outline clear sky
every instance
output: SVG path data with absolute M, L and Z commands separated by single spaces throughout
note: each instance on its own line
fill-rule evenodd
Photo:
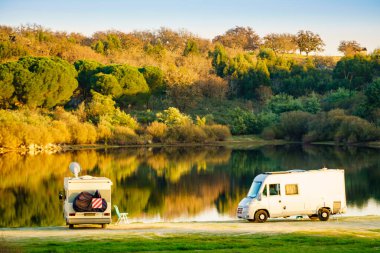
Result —
M 338 55 L 337 48 L 341 40 L 356 40 L 370 51 L 380 46 L 380 0 L 220 0 L 80 0 L 0 0 L 0 25 L 18 26 L 22 24 L 38 24 L 55 31 L 78 32 L 89 36 L 96 31 L 102 31 L 114 29 L 124 32 L 129 32 L 135 30 L 149 30 L 167 27 L 174 29 L 185 29 L 204 38 L 212 38 L 236 26 L 250 26 L 262 37 L 269 33 L 297 33 L 300 29 L 309 30 L 320 35 L 326 44 L 324 55 Z

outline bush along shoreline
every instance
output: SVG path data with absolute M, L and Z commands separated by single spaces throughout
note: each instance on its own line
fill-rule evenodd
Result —
M 231 135 L 228 127 L 210 122 L 205 118 L 197 117 L 195 121 L 189 116 L 172 107 L 158 113 L 154 121 L 146 125 L 139 124 L 135 118 L 115 107 L 111 99 L 99 94 L 94 94 L 97 98 L 87 105 L 82 105 L 76 110 L 69 112 L 58 106 L 54 111 L 34 109 L 36 110 L 24 109 L 15 111 L 7 110 L 0 110 L 0 147 L 3 151 L 8 150 L 28 150 L 32 152 L 47 151 L 54 152 L 62 150 L 61 145 L 74 145 L 93 144 L 122 146 L 127 145 L 166 144 L 195 143 L 211 143 L 225 140 Z

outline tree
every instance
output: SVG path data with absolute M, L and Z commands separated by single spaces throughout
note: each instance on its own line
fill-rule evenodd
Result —
M 343 57 L 339 60 L 334 69 L 333 73 L 333 77 L 335 80 L 335 86 L 339 87 L 343 87 L 352 90 L 358 90 L 364 87 L 368 83 L 372 82 L 375 72 L 374 66 L 370 58 L 370 57 L 358 54 L 353 56 L 347 57 Z
M 14 88 L 15 102 L 24 104 L 32 108 L 41 106 L 47 108 L 51 108 L 58 104 L 62 104 L 70 99 L 78 85 L 78 83 L 76 79 L 77 73 L 72 65 L 62 59 L 56 58 L 32 57 L 20 58 L 16 63 L 5 63 L 0 69 L 0 77 L 4 83 L 1 87 L 6 87 L 8 99 L 10 92 L 10 85 L 12 84 Z M 12 72 L 13 78 L 8 74 Z
M 242 27 L 236 26 L 236 27 L 228 30 L 225 34 L 216 36 L 213 40 L 213 43 L 218 42 L 227 47 L 234 48 L 240 48 L 246 50 L 254 50 L 258 48 L 260 44 L 260 38 L 256 33 L 251 27 Z
M 97 53 L 104 54 L 104 46 L 103 42 L 99 40 L 99 41 L 96 42 L 93 48 Z
M 258 60 L 257 63 L 256 68 L 257 76 L 259 84 L 260 85 L 268 85 L 270 80 L 270 74 L 266 64 L 266 61 L 260 60 Z
M 376 79 L 376 80 L 369 84 L 365 91 L 365 94 L 367 98 L 367 103 L 369 107 L 376 108 L 380 108 L 380 79 Z
M 264 38 L 264 46 L 271 49 L 276 53 L 281 53 L 281 54 L 293 52 L 297 49 L 296 36 L 289 34 L 283 33 L 285 34 L 278 34 L 273 33 L 266 35 Z
M 122 44 L 120 38 L 119 39 L 120 32 L 116 31 L 108 31 L 106 32 L 98 32 L 94 34 L 92 38 L 93 38 L 94 44 L 93 42 L 92 48 L 98 53 L 104 54 L 108 55 L 115 51 L 121 50 L 122 48 Z
M 134 95 L 138 93 L 149 93 L 149 87 L 143 75 L 139 72 L 137 68 L 127 65 L 109 65 L 100 69 L 101 73 L 109 74 L 113 75 L 118 81 L 120 85 L 123 90 L 123 95 Z
M 323 41 L 318 34 L 316 34 L 312 33 L 314 32 L 301 30 L 297 33 L 296 40 L 300 53 L 305 52 L 307 56 L 310 52 L 324 51 L 323 50 L 323 46 L 325 45 Z
M 196 41 L 192 40 L 188 40 L 186 43 L 186 44 L 183 54 L 185 56 L 187 56 L 191 54 L 192 55 L 198 55 L 200 52 L 198 45 L 198 43 Z
M 13 80 L 12 65 L 15 65 L 13 64 L 4 64 L 0 65 L 0 107 L 2 108 L 6 108 L 11 103 L 11 99 L 14 93 L 15 89 L 13 85 Z
M 92 80 L 91 80 L 93 84 L 92 86 L 95 91 L 99 92 L 104 95 L 110 95 L 115 98 L 119 97 L 123 92 L 123 90 L 115 76 L 114 76 L 110 74 L 98 73 L 93 76 Z
M 174 31 L 168 28 L 162 27 L 156 32 L 155 36 L 156 34 L 154 41 L 152 41 L 153 44 L 157 44 L 157 43 L 161 44 L 170 51 L 174 52 L 179 50 L 183 50 L 186 41 L 191 35 L 190 33 L 184 30 L 176 31 Z
M 160 68 L 152 66 L 146 66 L 144 67 L 139 69 L 139 72 L 142 73 L 152 93 L 158 94 L 163 92 L 164 91 L 166 86 L 164 80 L 164 74 L 162 70 Z
M 78 74 L 78 79 L 77 77 L 80 89 L 81 88 L 84 99 L 85 99 L 90 95 L 90 91 L 92 88 L 92 84 L 91 79 L 95 74 L 99 73 L 100 69 L 105 66 L 97 62 L 85 60 L 79 60 L 75 62 L 74 63 L 75 69 L 77 70 Z
M 216 74 L 220 77 L 224 78 L 227 74 L 226 72 L 228 71 L 229 63 L 230 60 L 226 52 L 224 47 L 219 43 L 217 43 L 214 50 L 211 54 L 212 60 L 212 65 L 214 69 Z
M 360 52 L 366 48 L 361 47 L 359 43 L 354 40 L 352 41 L 341 41 L 339 47 L 338 46 L 338 51 L 342 52 L 346 56 L 351 56 L 355 55 L 355 54 Z
M 320 100 L 314 92 L 309 95 L 310 96 L 305 97 L 302 99 L 303 107 L 304 111 L 314 114 L 318 113 L 321 109 L 321 105 Z

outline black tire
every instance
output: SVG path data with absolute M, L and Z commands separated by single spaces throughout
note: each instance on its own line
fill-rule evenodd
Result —
M 318 213 L 318 217 L 320 221 L 326 221 L 328 220 L 330 215 L 330 211 L 326 208 L 323 208 L 319 209 Z
M 266 221 L 268 217 L 268 215 L 266 211 L 264 210 L 258 210 L 255 214 L 255 221 L 259 223 L 262 223 Z
M 73 229 L 74 228 L 74 224 L 69 224 L 69 229 Z
M 107 226 L 107 224 L 102 224 L 102 228 L 105 229 Z
M 317 220 L 319 219 L 317 218 L 319 218 L 317 214 L 312 214 L 314 215 L 308 215 L 309 218 L 314 221 Z

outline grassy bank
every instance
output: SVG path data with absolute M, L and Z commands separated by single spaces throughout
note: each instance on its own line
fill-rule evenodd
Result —
M 85 238 L 81 237 L 77 238 L 64 239 L 60 238 L 48 239 L 38 238 L 9 241 L 4 241 L 0 245 L 4 252 L 103 252 L 106 250 L 114 252 L 180 252 L 185 251 L 190 252 L 201 251 L 224 252 L 319 252 L 377 252 L 380 248 L 380 241 L 376 238 L 364 237 L 320 235 L 314 235 L 299 233 L 292 233 L 288 234 L 257 234 L 253 235 L 241 234 L 195 234 L 165 235 L 147 234 L 143 236 L 113 236 L 109 234 L 100 237 L 92 238 Z

